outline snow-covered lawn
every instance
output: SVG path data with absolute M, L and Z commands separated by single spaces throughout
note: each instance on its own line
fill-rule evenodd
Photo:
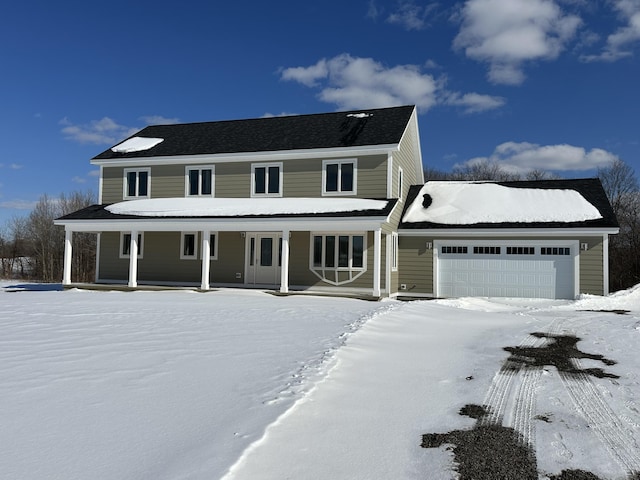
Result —
M 522 444 L 535 453 L 534 467 L 542 478 L 572 469 L 592 472 L 605 480 L 623 478 L 640 467 L 640 288 L 608 297 L 587 297 L 577 301 L 465 299 L 424 302 L 375 302 L 306 296 L 276 297 L 260 291 L 224 290 L 204 294 L 184 291 L 126 292 L 57 291 L 31 285 L 13 293 L 15 282 L 0 285 L 0 479 L 384 479 L 455 479 L 454 462 L 474 463 L 446 446 L 422 448 L 424 434 L 450 434 L 459 437 L 486 424 L 508 432 L 517 431 Z M 570 360 L 574 372 L 561 371 L 545 361 L 545 353 L 573 334 L 579 338 Z M 487 414 L 476 419 L 459 414 L 464 405 L 482 405 Z M 627 315 L 589 310 L 628 310 Z

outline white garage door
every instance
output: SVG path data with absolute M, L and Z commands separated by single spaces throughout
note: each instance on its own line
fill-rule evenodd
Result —
M 575 298 L 575 267 L 578 253 L 576 244 L 544 243 L 504 243 L 436 242 L 437 256 L 437 267 L 438 297 L 484 296 L 538 298 Z

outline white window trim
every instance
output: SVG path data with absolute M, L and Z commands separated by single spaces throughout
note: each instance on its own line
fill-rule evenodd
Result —
M 273 162 L 271 163 L 255 163 L 251 164 L 251 197 L 283 197 L 283 162 Z M 265 190 L 268 190 L 269 179 L 268 172 L 269 167 L 278 167 L 279 171 L 278 176 L 278 193 L 256 193 L 255 190 L 256 185 L 255 180 L 255 168 L 265 168 Z
M 125 232 L 120 232 L 119 253 L 119 258 L 124 259 L 130 259 L 130 254 L 123 254 L 124 248 L 124 241 L 125 235 L 129 235 L 132 233 L 128 231 L 123 231 Z M 144 232 L 137 232 L 140 237 L 140 241 L 138 245 L 138 253 L 137 258 L 142 260 L 144 251 L 143 245 L 144 243 Z
M 398 170 L 397 189 L 398 187 L 397 197 L 399 202 L 402 203 L 403 201 L 403 180 L 404 182 L 403 173 L 403 169 L 399 166 Z
M 151 167 L 142 167 L 140 168 L 125 168 L 123 171 L 123 199 L 136 199 L 151 198 Z M 138 195 L 139 187 L 140 184 L 139 179 L 139 172 L 147 172 L 147 195 L 144 196 Z M 128 196 L 128 173 L 132 172 L 136 172 L 136 195 L 132 196 Z
M 181 232 L 180 251 L 180 260 L 194 260 L 198 259 L 198 241 L 199 237 L 198 232 L 192 231 L 185 232 Z M 186 255 L 184 252 L 185 243 L 185 239 L 187 235 L 194 235 L 194 255 Z
M 357 195 L 357 158 L 351 158 L 347 159 L 327 159 L 322 161 L 322 196 L 334 196 Z M 338 192 L 330 192 L 326 191 L 327 171 L 327 165 L 339 164 Z M 342 164 L 353 164 L 353 190 L 349 191 L 341 191 Z
M 215 240 L 214 247 L 212 252 L 210 252 L 210 260 L 217 260 L 218 258 L 218 252 L 219 236 L 219 232 L 215 231 L 210 231 L 209 234 L 211 236 L 215 236 Z M 200 259 L 204 258 L 203 257 L 203 252 L 200 252 Z
M 189 165 L 185 167 L 185 197 L 215 197 L 215 165 Z M 206 170 L 210 168 L 212 177 L 211 180 L 211 194 L 204 194 L 200 193 L 202 182 L 201 183 L 202 170 Z M 189 191 L 189 170 L 198 170 L 198 193 L 192 195 Z

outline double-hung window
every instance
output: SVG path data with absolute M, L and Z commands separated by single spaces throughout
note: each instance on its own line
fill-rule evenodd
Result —
M 323 187 L 322 191 L 323 195 L 355 195 L 357 182 L 357 163 L 356 159 L 344 159 L 340 160 L 324 160 L 322 175 Z
M 214 196 L 214 166 L 189 166 L 185 168 L 185 184 L 186 196 Z
M 130 232 L 121 232 L 120 239 L 120 245 L 119 258 L 130 258 L 131 234 Z M 144 237 L 143 233 L 138 233 L 137 239 L 138 241 L 138 247 L 137 258 L 139 259 L 143 258 L 143 241 Z
M 252 173 L 251 178 L 252 179 L 251 192 L 252 196 L 263 197 L 263 196 L 282 197 L 282 163 L 269 163 L 267 164 L 251 164 Z
M 135 169 L 124 169 L 123 190 L 123 199 L 144 198 L 148 198 L 150 195 L 150 168 L 139 168 Z

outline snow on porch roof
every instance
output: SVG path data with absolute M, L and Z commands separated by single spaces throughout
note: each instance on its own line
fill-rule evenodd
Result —
M 508 186 L 491 182 L 473 182 L 431 181 L 422 186 L 414 200 L 406 210 L 402 220 L 404 224 L 433 224 L 453 226 L 485 224 L 536 224 L 585 222 L 602 219 L 600 211 L 579 192 L 571 188 L 523 188 L 515 182 Z M 536 182 L 521 182 L 533 186 Z
M 106 207 L 107 211 L 117 215 L 132 215 L 144 217 L 225 217 L 267 215 L 308 215 L 363 211 L 378 211 L 380 215 L 389 202 L 385 200 L 378 200 L 354 198 L 241 198 L 162 198 L 160 199 L 144 199 L 121 202 Z

